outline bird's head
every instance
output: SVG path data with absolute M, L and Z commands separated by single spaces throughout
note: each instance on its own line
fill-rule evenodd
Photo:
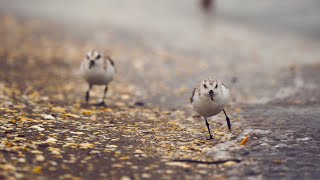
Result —
M 101 59 L 102 56 L 99 52 L 95 50 L 93 50 L 89 51 L 86 55 L 86 58 L 89 62 L 90 60 L 89 67 L 90 68 L 91 68 L 95 65 L 96 61 Z
M 209 78 L 207 79 L 206 79 L 201 82 L 200 89 L 200 93 L 204 95 L 204 96 L 208 96 L 213 102 L 215 96 L 217 95 L 219 87 L 219 85 L 218 81 L 213 78 Z

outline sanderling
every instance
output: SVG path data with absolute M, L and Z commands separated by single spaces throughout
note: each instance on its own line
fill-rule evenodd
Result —
M 90 96 L 90 90 L 92 89 L 93 85 L 104 85 L 105 87 L 103 97 L 101 102 L 96 105 L 102 106 L 106 105 L 104 101 L 106 94 L 108 90 L 108 85 L 113 79 L 115 72 L 115 66 L 113 60 L 108 56 L 107 55 L 105 59 L 97 50 L 92 50 L 87 53 L 86 57 L 82 62 L 80 68 L 80 74 L 81 72 L 83 78 L 88 82 L 89 86 L 89 88 L 86 93 L 85 98 L 86 102 L 88 103 Z
M 216 115 L 222 111 L 223 111 L 226 117 L 227 122 L 229 130 L 231 131 L 231 127 L 230 120 L 226 113 L 224 109 L 227 104 L 228 103 L 230 94 L 228 89 L 224 84 L 217 80 L 213 78 L 208 78 L 204 80 L 199 85 L 195 87 L 190 98 L 190 101 L 192 105 L 194 110 L 199 114 L 204 117 L 210 136 L 209 140 L 210 139 L 214 139 L 213 138 L 211 134 L 209 124 L 206 118 Z

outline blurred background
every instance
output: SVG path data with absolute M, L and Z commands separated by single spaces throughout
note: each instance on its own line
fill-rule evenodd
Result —
M 69 166 L 74 175 L 89 177 L 110 177 L 110 173 L 118 177 L 137 173 L 138 180 L 142 173 L 149 172 L 144 177 L 179 177 L 193 179 L 240 177 L 248 178 L 319 179 L 320 111 L 320 1 L 316 0 L 164 0 L 159 1 L 141 0 L 57 0 L 53 1 L 45 0 L 0 0 L 0 92 L 1 136 L 9 139 L 0 146 L 6 157 L 4 167 L 0 158 L 0 168 L 20 171 L 31 177 L 40 174 L 42 165 L 45 177 L 62 177 Z M 223 113 L 209 120 L 218 141 L 205 141 L 206 131 L 203 121 L 192 110 L 189 100 L 192 90 L 200 81 L 210 75 L 220 80 L 230 89 L 232 98 L 227 110 L 232 122 L 233 134 L 227 132 Z M 79 77 L 79 66 L 87 51 L 96 49 L 114 58 L 117 70 L 116 78 L 110 85 L 107 97 L 109 108 L 101 109 L 84 104 L 84 95 L 89 85 Z M 46 140 L 49 135 L 58 139 L 57 148 L 67 142 L 82 144 L 89 150 L 64 148 L 63 156 L 68 157 L 74 153 L 71 163 L 62 158 L 53 163 L 48 163 L 52 153 L 36 143 Z M 179 171 L 173 172 L 174 167 L 162 164 L 176 157 L 203 159 L 230 156 L 241 159 L 235 162 L 204 166 L 193 164 L 194 170 L 189 164 L 173 163 Z M 30 147 L 46 156 L 46 162 L 41 155 L 35 170 L 34 156 L 27 151 Z M 92 103 L 102 96 L 102 89 L 96 88 L 92 91 Z M 142 158 L 133 151 L 140 148 L 149 153 Z M 246 146 L 239 145 L 245 135 L 251 136 Z M 88 155 L 92 145 L 85 142 L 96 144 L 95 152 Z M 55 173 L 46 170 L 46 166 L 54 166 Z M 42 120 L 48 113 L 53 121 Z M 92 158 L 93 166 L 82 159 Z M 19 160 L 25 152 L 27 159 Z M 77 161 L 73 161 L 73 157 L 79 157 Z M 17 139 L 25 137 L 26 141 Z
M 31 19 L 40 24 L 50 20 L 56 24 L 50 25 L 59 32 L 60 38 L 81 40 L 86 46 L 78 52 L 78 56 L 66 60 L 78 58 L 78 64 L 85 51 L 94 48 L 112 54 L 118 65 L 120 79 L 134 85 L 141 89 L 136 95 L 140 95 L 142 99 L 149 99 L 159 105 L 178 107 L 184 106 L 195 84 L 207 76 L 213 76 L 225 82 L 233 90 L 233 102 L 252 102 L 257 103 L 266 102 L 274 98 L 285 98 L 295 92 L 304 80 L 298 75 L 291 77 L 293 68 L 301 64 L 311 64 L 320 61 L 319 41 L 320 33 L 319 11 L 320 3 L 315 0 L 301 1 L 297 0 L 273 1 L 262 1 L 246 0 L 242 1 L 228 0 L 221 1 L 209 0 L 196 0 L 151 2 L 147 0 L 129 1 L 104 1 L 100 0 L 90 1 L 81 0 L 73 1 L 40 1 L 32 0 L 24 2 L 18 1 L 0 0 L 0 6 L 2 14 L 9 14 Z M 288 75 L 292 78 L 289 83 L 293 90 L 288 90 L 284 81 L 288 81 Z M 64 50 L 64 58 L 70 55 L 71 50 L 67 46 Z M 73 70 L 78 67 L 74 63 Z M 52 35 L 55 32 L 46 32 Z

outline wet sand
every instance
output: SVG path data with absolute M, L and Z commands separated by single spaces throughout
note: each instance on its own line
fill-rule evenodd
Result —
M 1 71 L 0 75 L 1 121 L 1 177 L 6 178 L 95 178 L 108 179 L 129 178 L 133 179 L 156 178 L 162 179 L 183 178 L 197 179 L 210 178 L 251 178 L 316 179 L 319 175 L 319 107 L 319 72 L 320 67 L 319 40 L 294 31 L 272 30 L 262 31 L 258 28 L 244 24 L 235 24 L 218 19 L 213 26 L 191 29 L 181 34 L 172 32 L 170 28 L 157 36 L 153 30 L 144 32 L 139 29 L 124 28 L 119 25 L 91 23 L 80 24 L 76 21 L 63 21 L 48 17 L 25 17 L 3 13 L 1 17 Z M 212 75 L 224 82 L 231 90 L 232 100 L 227 110 L 231 117 L 233 126 L 232 134 L 228 133 L 223 115 L 212 118 L 210 123 L 216 138 L 212 141 L 206 141 L 207 134 L 204 122 L 192 110 L 188 100 L 194 85 L 203 78 Z M 112 56 L 118 69 L 116 79 L 111 85 L 107 100 L 109 108 L 98 108 L 83 103 L 86 84 L 78 77 L 78 67 L 86 50 L 96 48 Z M 101 95 L 103 89 L 95 88 L 93 102 Z M 246 136 L 249 138 L 247 144 L 241 145 Z

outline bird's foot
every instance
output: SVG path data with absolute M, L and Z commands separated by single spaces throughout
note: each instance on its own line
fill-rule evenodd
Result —
M 94 105 L 97 105 L 95 106 L 103 107 L 107 107 L 107 104 L 103 101 Z
M 206 139 L 209 140 L 213 139 L 213 136 L 211 134 L 209 138 Z

